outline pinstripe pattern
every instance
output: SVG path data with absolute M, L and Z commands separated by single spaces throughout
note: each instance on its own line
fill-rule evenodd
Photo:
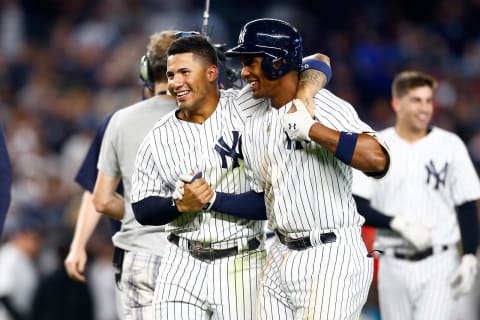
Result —
M 465 146 L 458 136 L 442 129 L 435 127 L 424 137 L 414 143 L 410 143 L 401 138 L 392 126 L 378 133 L 388 142 L 393 161 L 388 175 L 375 183 L 361 174 L 355 171 L 353 189 L 354 193 L 369 200 L 373 208 L 389 216 L 399 214 L 406 215 L 409 220 L 418 222 L 432 229 L 432 246 L 454 245 L 460 241 L 460 237 L 455 206 L 480 197 L 480 183 Z M 450 249 L 417 262 L 410 262 L 382 255 L 379 265 L 379 290 L 382 318 L 387 320 L 402 319 L 454 319 L 452 312 L 454 305 L 449 278 L 460 264 L 457 251 Z M 375 247 L 381 250 L 390 251 L 394 248 L 414 251 L 413 247 L 408 241 L 389 229 L 378 229 L 375 241 Z M 430 174 L 435 170 L 436 177 Z
M 235 106 L 236 93 L 232 91 L 224 92 L 216 110 L 203 124 L 199 124 L 183 121 L 177 118 L 174 111 L 168 115 L 158 123 L 144 141 L 137 154 L 135 171 L 133 177 L 132 202 L 136 202 L 149 196 L 171 197 L 175 188 L 175 184 L 181 174 L 201 171 L 213 190 L 230 193 L 241 193 L 249 190 L 243 168 L 243 159 L 238 159 L 240 165 L 234 168 L 232 158 L 226 156 L 227 168 L 221 168 L 222 158 L 215 148 L 221 137 L 229 147 L 233 145 L 233 131 L 242 132 L 247 113 L 242 113 Z M 230 241 L 236 246 L 235 239 L 246 238 L 251 238 L 263 233 L 263 222 L 249 221 L 217 212 L 205 212 L 203 213 L 184 214 L 168 226 L 166 230 L 181 234 L 181 238 L 207 243 L 212 243 Z M 239 152 L 239 143 L 236 148 Z
M 259 295 L 258 318 L 275 320 L 292 319 L 358 319 L 362 308 L 366 300 L 373 273 L 373 266 L 364 246 L 363 241 L 355 228 L 342 233 L 337 242 L 313 247 L 307 250 L 297 251 L 288 249 L 277 241 L 272 245 L 272 249 L 267 258 L 265 275 L 261 279 Z
M 453 312 L 454 301 L 452 297 L 449 281 L 451 276 L 458 266 L 459 256 L 457 250 L 449 250 L 417 262 L 396 259 L 388 256 L 381 256 L 379 266 L 379 286 L 378 284 L 380 306 L 382 319 L 389 320 L 422 319 L 450 320 L 455 318 Z
M 263 240 L 264 222 L 241 219 L 218 212 L 185 213 L 168 225 L 166 229 L 180 236 L 180 247 L 172 245 L 162 263 L 154 297 L 154 319 L 252 319 L 254 314 L 258 279 L 265 257 L 265 250 L 261 249 L 231 257 L 205 262 L 192 257 L 186 249 L 186 240 L 197 241 L 218 249 L 236 246 L 240 248 L 245 247 L 247 240 L 256 237 Z M 136 202 L 146 197 L 153 196 L 171 197 L 181 174 L 201 171 L 212 188 L 217 191 L 232 193 L 242 193 L 251 189 L 246 179 L 240 145 L 245 121 L 255 109 L 257 103 L 246 90 L 237 97 L 238 91 L 222 91 L 220 100 L 214 113 L 202 124 L 190 123 L 177 118 L 174 111 L 158 122 L 144 141 L 137 154 L 135 171 L 133 177 L 132 201 Z M 225 149 L 229 155 L 221 154 L 220 149 Z M 242 109 L 236 106 L 238 101 L 242 101 Z
M 152 319 L 152 312 L 153 294 L 158 273 L 162 258 L 148 253 L 132 252 L 126 252 L 124 257 L 122 277 L 122 304 L 126 307 L 122 316 L 123 320 L 136 319 L 143 319 L 145 320 Z
M 155 304 L 154 319 L 254 319 L 257 286 L 265 256 L 265 250 L 258 250 L 222 259 L 218 259 L 211 262 L 206 262 L 193 258 L 187 251 L 172 245 L 168 250 L 165 261 L 161 266 L 154 300 L 162 302 Z
M 351 193 L 352 173 L 350 167 L 337 160 L 333 154 L 315 143 L 289 141 L 282 127 L 281 120 L 290 107 L 290 103 L 278 109 L 270 107 L 268 103 L 263 103 L 246 124 L 244 150 L 247 171 L 252 180 L 252 189 L 265 192 L 267 212 L 271 226 L 293 237 L 309 236 L 315 247 L 302 251 L 289 250 L 277 241 L 268 257 L 264 277 L 260 289 L 258 314 L 261 319 L 357 319 L 365 302 L 372 277 L 372 260 L 366 257 L 367 253 L 360 235 L 360 227 L 365 220 L 358 213 Z M 322 124 L 338 131 L 373 132 L 371 128 L 360 120 L 352 106 L 324 89 L 315 96 L 315 116 Z M 319 246 L 318 234 L 331 231 L 336 232 L 338 242 Z
M 275 227 L 290 233 L 297 233 L 317 229 L 324 230 L 363 225 L 364 219 L 357 212 L 351 192 L 352 175 L 351 168 L 335 158 L 333 154 L 315 143 L 300 142 L 301 150 L 295 150 L 295 142 L 292 142 L 292 150 L 288 149 L 289 142 L 281 124 L 281 119 L 290 107 L 290 103 L 277 110 L 264 103 L 246 125 L 244 151 L 245 158 L 250 165 L 247 169 L 254 181 L 253 190 L 265 191 L 269 217 Z M 316 106 L 315 115 L 324 125 L 337 130 L 359 132 L 372 132 L 371 128 L 359 119 L 352 106 L 323 89 L 315 97 Z

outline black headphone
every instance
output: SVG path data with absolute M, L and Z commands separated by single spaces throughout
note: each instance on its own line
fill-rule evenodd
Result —
M 140 71 L 139 75 L 141 82 L 142 80 L 143 85 L 151 89 L 152 90 L 154 90 L 154 80 L 153 71 L 148 57 L 147 54 L 146 54 L 141 57 L 140 62 Z

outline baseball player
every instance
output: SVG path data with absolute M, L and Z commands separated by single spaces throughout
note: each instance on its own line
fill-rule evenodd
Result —
M 242 207 L 236 208 L 246 214 L 243 218 L 228 215 L 206 204 L 212 194 L 208 192 L 203 196 L 204 200 L 190 198 L 188 193 L 175 200 L 173 196 L 181 177 L 186 182 L 185 189 L 194 188 L 208 180 L 214 190 L 235 193 L 247 192 L 249 187 L 245 179 L 241 149 L 243 125 L 258 103 L 251 95 L 249 87 L 241 92 L 219 90 L 217 83 L 218 67 L 214 49 L 204 36 L 191 36 L 181 38 L 173 42 L 168 52 L 167 71 L 170 92 L 176 97 L 179 108 L 158 122 L 145 139 L 137 155 L 135 172 L 133 178 L 132 202 L 136 218 L 143 224 L 163 224 L 171 222 L 168 226 L 170 245 L 160 269 L 155 298 L 155 319 L 253 319 L 255 306 L 258 279 L 265 258 L 263 221 L 258 219 L 265 219 L 265 207 L 263 201 L 258 205 L 248 202 L 247 196 Z M 183 177 L 183 173 L 197 173 L 194 181 L 191 176 Z M 248 214 L 257 215 L 257 220 L 249 218 Z
M 2 233 L 3 227 L 8 209 L 10 204 L 11 196 L 11 190 L 12 178 L 10 161 L 3 131 L 0 125 L 0 236 Z
M 240 56 L 243 64 L 242 77 L 249 83 L 255 98 L 269 98 L 260 100 L 254 113 L 245 126 L 242 148 L 244 152 L 246 170 L 252 181 L 252 189 L 258 193 L 264 193 L 268 218 L 278 237 L 278 241 L 274 242 L 268 255 L 259 290 L 258 319 L 358 319 L 367 296 L 372 277 L 373 260 L 367 257 L 367 252 L 361 237 L 361 226 L 364 220 L 357 212 L 351 191 L 352 166 L 378 178 L 388 171 L 388 154 L 375 137 L 372 129 L 361 121 L 351 105 L 324 89 L 319 91 L 314 98 L 314 119 L 300 101 L 293 99 L 299 79 L 296 69 L 302 58 L 302 40 L 296 29 L 284 21 L 269 19 L 259 19 L 247 23 L 240 33 L 238 45 L 226 52 L 226 56 Z M 214 205 L 219 200 L 226 201 L 216 193 Z M 232 205 L 237 201 L 230 199 Z
M 389 146 L 393 158 L 390 172 L 384 179 L 374 182 L 355 171 L 353 187 L 360 213 L 365 216 L 367 224 L 378 227 L 375 248 L 380 249 L 378 283 L 380 308 L 382 319 L 455 319 L 452 310 L 455 300 L 472 288 L 477 271 L 477 259 L 475 255 L 477 247 L 478 231 L 477 209 L 475 203 L 480 197 L 480 183 L 465 146 L 458 136 L 437 127 L 429 126 L 433 112 L 434 92 L 437 82 L 428 75 L 414 71 L 407 71 L 397 74 L 392 85 L 392 106 L 396 116 L 396 125 L 380 132 Z M 462 249 L 459 253 L 457 246 L 461 239 Z

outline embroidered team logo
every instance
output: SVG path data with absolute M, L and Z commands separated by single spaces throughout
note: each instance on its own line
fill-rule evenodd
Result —
M 226 143 L 223 137 L 218 140 L 216 145 L 214 149 L 219 153 L 222 161 L 222 168 L 228 168 L 227 161 L 227 157 L 230 157 L 232 160 L 232 168 L 239 167 L 239 159 L 243 160 L 243 156 L 241 150 L 241 139 L 239 131 L 232 131 L 232 144 L 231 146 Z
M 245 34 L 246 32 L 246 28 L 245 28 L 241 30 L 238 41 L 238 44 L 241 45 L 244 43 Z
M 445 186 L 448 168 L 448 163 L 446 162 L 441 170 L 438 170 L 432 160 L 431 159 L 429 163 L 425 165 L 425 167 L 427 171 L 427 177 L 426 184 L 430 184 L 430 181 L 432 181 L 435 190 L 438 190 L 440 186 L 441 185 Z

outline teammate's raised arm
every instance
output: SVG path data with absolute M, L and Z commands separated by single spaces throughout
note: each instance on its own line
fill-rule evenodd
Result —
M 320 122 L 313 119 L 308 111 L 301 101 L 295 99 L 294 103 L 296 111 L 285 115 L 283 122 L 284 129 L 291 139 L 297 141 L 313 141 L 319 144 L 334 154 L 340 160 L 344 163 L 373 176 L 382 176 L 388 171 L 389 163 L 389 156 L 385 147 L 374 137 L 371 134 L 348 131 L 341 131 L 330 128 Z

